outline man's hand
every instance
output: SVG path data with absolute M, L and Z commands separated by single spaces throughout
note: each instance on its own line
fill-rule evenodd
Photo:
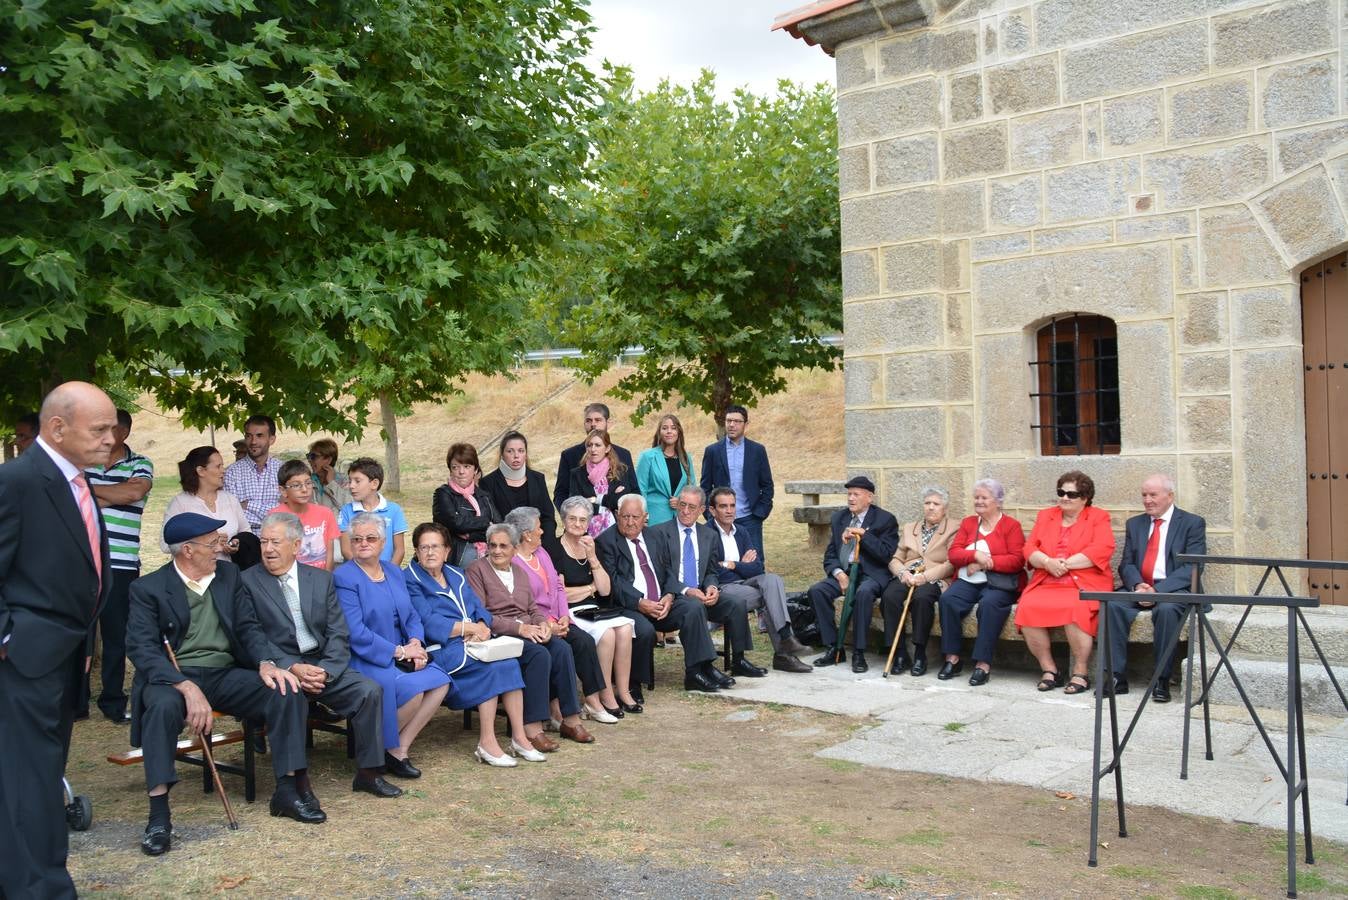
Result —
M 757 561 L 758 555 L 756 549 L 751 548 L 741 557 L 741 561 L 745 563 L 751 563 Z
M 297 679 L 300 689 L 309 694 L 320 694 L 327 684 L 327 672 L 319 666 L 297 662 L 288 669 L 289 673 Z
M 1156 593 L 1154 586 L 1150 585 L 1145 582 L 1140 582 L 1133 588 L 1134 592 L 1141 593 Z
M 212 720 L 212 708 L 200 689 L 194 682 L 185 679 L 174 686 L 183 696 L 186 703 L 186 724 L 194 735 L 203 735 L 209 732 Z
M 834 577 L 842 591 L 846 591 L 849 583 L 849 579 L 847 573 L 841 570 L 837 571 L 834 576 Z
M 705 594 L 704 605 L 709 606 L 715 605 L 719 599 L 719 587 L 713 585 L 708 587 L 704 593 Z
M 638 601 L 638 611 L 647 616 L 656 619 L 661 618 L 661 609 L 662 605 L 660 602 L 647 599 L 642 599 Z
M 269 688 L 277 691 L 282 695 L 300 691 L 300 680 L 290 672 L 280 668 L 271 663 L 264 663 L 259 669 L 259 676 L 262 682 Z
M 845 542 L 858 541 L 865 535 L 866 529 L 858 526 L 856 527 L 848 526 L 842 533 L 842 537 Z
M 690 587 L 685 590 L 684 595 L 690 599 L 695 600 L 705 605 L 708 601 L 707 594 L 703 591 L 695 587 Z

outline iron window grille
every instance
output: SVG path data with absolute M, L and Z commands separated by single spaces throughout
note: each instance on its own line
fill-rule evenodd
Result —
M 1038 423 L 1031 426 L 1038 433 L 1041 453 L 1045 455 L 1089 455 L 1119 454 L 1121 447 L 1121 436 L 1117 340 L 1115 322 L 1103 316 L 1074 314 L 1053 318 L 1037 332 L 1037 359 L 1029 364 L 1036 373 L 1037 390 L 1030 395 L 1038 404 Z

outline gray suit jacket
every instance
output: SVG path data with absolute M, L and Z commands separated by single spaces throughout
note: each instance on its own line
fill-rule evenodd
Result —
M 347 670 L 350 660 L 350 646 L 348 625 L 335 593 L 333 578 L 327 571 L 301 564 L 297 567 L 298 573 L 301 613 L 305 623 L 319 643 L 314 653 L 319 657 L 316 663 L 327 672 L 330 684 Z M 277 577 L 270 574 L 260 563 L 244 571 L 241 576 L 244 598 L 251 606 L 267 641 L 269 657 L 278 667 L 287 669 L 294 664 L 302 661 L 292 615 Z
M 694 537 L 697 543 L 699 563 L 699 584 L 687 586 L 682 579 L 680 564 L 683 533 L 679 522 L 676 518 L 647 528 L 645 534 L 653 556 L 652 563 L 663 592 L 677 597 L 682 596 L 685 587 L 697 587 L 702 589 L 719 583 L 720 562 L 723 556 L 722 545 L 711 528 L 700 523 L 694 526 Z

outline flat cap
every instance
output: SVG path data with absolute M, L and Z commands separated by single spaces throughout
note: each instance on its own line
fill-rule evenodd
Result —
M 203 514 L 187 512 L 175 515 L 166 521 L 163 528 L 163 540 L 170 545 L 177 544 L 218 531 L 227 525 L 226 521 L 212 518 Z

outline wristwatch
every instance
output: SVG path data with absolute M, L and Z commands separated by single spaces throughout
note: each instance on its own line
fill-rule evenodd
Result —
M 259 670 L 268 665 L 276 666 L 275 661 L 268 659 L 259 662 Z

